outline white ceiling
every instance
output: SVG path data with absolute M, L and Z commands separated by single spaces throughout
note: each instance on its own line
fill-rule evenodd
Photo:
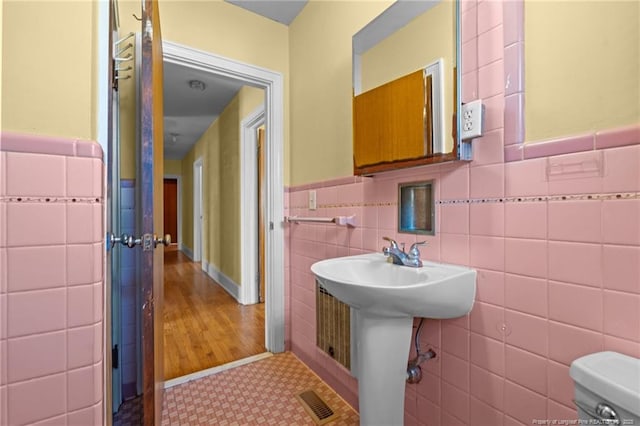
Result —
M 238 6 L 273 20 L 284 24 L 288 26 L 295 18 L 299 14 L 303 7 L 307 4 L 307 0 L 224 0 L 227 2 Z
M 164 154 L 166 159 L 182 159 L 224 109 L 242 87 L 237 81 L 219 77 L 210 73 L 164 62 Z M 206 90 L 202 91 L 192 89 L 188 83 L 194 79 L 203 82 Z
M 164 62 L 164 155 L 166 159 L 178 160 L 182 159 L 229 103 L 235 96 L 242 86 L 236 80 L 218 77 L 209 73 Z M 308 0 L 224 0 L 230 3 L 284 24 L 288 26 L 306 4 Z M 193 80 L 202 81 L 205 85 L 205 91 L 193 90 L 188 83 Z

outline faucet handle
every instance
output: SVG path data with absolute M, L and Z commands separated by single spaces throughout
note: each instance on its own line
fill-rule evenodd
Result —
M 389 242 L 391 247 L 394 248 L 398 248 L 398 246 L 397 242 L 393 239 L 389 237 L 384 236 L 382 239 Z
M 417 242 L 411 245 L 410 251 L 409 252 L 409 256 L 413 257 L 414 258 L 419 258 L 420 256 L 420 252 L 418 248 L 418 246 L 427 245 L 427 241 L 420 241 L 422 242 Z

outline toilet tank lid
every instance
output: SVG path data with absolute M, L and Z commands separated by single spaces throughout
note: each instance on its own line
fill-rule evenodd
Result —
M 577 359 L 571 364 L 570 375 L 575 382 L 612 403 L 621 407 L 636 415 L 640 415 L 640 359 L 635 358 L 611 351 L 607 351 L 587 355 Z

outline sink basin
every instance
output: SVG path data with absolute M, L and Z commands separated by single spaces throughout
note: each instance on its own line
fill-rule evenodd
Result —
M 413 317 L 443 319 L 464 316 L 471 310 L 475 296 L 476 284 L 476 270 L 460 266 L 423 261 L 423 267 L 418 268 L 389 264 L 384 254 L 372 253 L 324 260 L 313 264 L 311 270 L 323 287 L 335 297 L 352 307 L 355 344 L 352 354 L 352 360 L 358 380 L 360 424 L 368 426 L 378 425 L 383 426 L 403 425 L 405 383 L 407 375 L 407 365 L 412 334 Z
M 326 290 L 341 301 L 355 308 L 365 310 L 383 316 L 405 316 L 443 319 L 464 316 L 470 311 L 474 301 L 476 284 L 476 270 L 460 266 L 424 261 L 422 268 L 415 268 L 388 263 L 386 257 L 378 252 L 363 255 L 335 258 L 317 262 L 311 266 L 311 270 Z

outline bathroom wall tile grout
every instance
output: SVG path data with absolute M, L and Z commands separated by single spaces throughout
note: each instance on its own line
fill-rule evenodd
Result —
M 485 141 L 474 142 L 474 159 L 481 160 L 460 166 L 446 165 L 395 174 L 393 178 L 371 179 L 365 201 L 376 197 L 380 182 L 435 178 L 440 192 L 438 200 L 479 199 L 492 196 L 521 197 L 552 197 L 543 201 L 512 202 L 490 207 L 473 204 L 441 204 L 437 206 L 439 232 L 435 239 L 441 247 L 438 252 L 424 252 L 427 259 L 475 265 L 479 273 L 477 302 L 472 315 L 455 320 L 437 321 L 441 330 L 439 348 L 448 359 L 462 359 L 451 344 L 448 332 L 464 330 L 468 337 L 468 362 L 469 387 L 464 418 L 487 404 L 487 398 L 476 394 L 478 376 L 497 384 L 497 401 L 488 406 L 506 424 L 531 424 L 527 414 L 537 410 L 537 418 L 552 418 L 555 413 L 575 413 L 568 392 L 568 363 L 578 355 L 612 347 L 640 355 L 640 344 L 632 339 L 635 328 L 625 328 L 615 332 L 620 337 L 607 334 L 616 317 L 609 318 L 607 308 L 617 297 L 636 296 L 627 303 L 640 303 L 640 283 L 618 284 L 619 278 L 633 276 L 632 259 L 640 260 L 640 243 L 604 230 L 604 221 L 605 201 L 615 206 L 609 217 L 623 217 L 633 210 L 618 208 L 620 201 L 604 198 L 588 204 L 577 199 L 561 200 L 561 196 L 626 193 L 632 196 L 640 190 L 638 174 L 640 154 L 638 145 L 627 147 L 628 153 L 623 155 L 612 148 L 595 154 L 589 152 L 508 162 L 514 159 L 523 160 L 526 150 L 511 144 L 523 142 L 522 104 L 524 87 L 522 77 L 522 2 L 503 2 L 502 57 L 491 51 L 491 44 L 501 39 L 495 33 L 496 26 L 482 29 L 482 46 L 478 47 L 478 9 L 488 7 L 487 3 L 465 2 L 463 8 L 463 32 L 466 60 L 463 64 L 463 97 L 487 95 L 487 118 L 490 130 L 485 137 L 493 137 L 506 146 L 499 153 L 484 158 Z M 589 161 L 599 155 L 617 162 L 626 161 L 629 165 L 593 179 L 586 175 L 565 182 L 548 174 L 547 167 L 585 158 Z M 578 300 L 583 304 L 592 299 L 600 313 L 593 319 L 584 320 L 574 311 L 562 312 L 561 300 L 572 295 L 573 289 L 586 296 Z M 495 67 L 506 75 L 515 71 L 517 84 L 496 90 L 490 75 L 478 77 L 479 67 L 483 74 Z M 407 397 L 414 398 L 418 415 L 408 412 L 408 419 L 424 425 L 424 406 L 433 403 L 424 398 L 423 387 L 419 387 Z M 524 372 L 513 372 L 513 354 L 535 363 L 542 377 L 519 376 Z M 501 263 L 482 255 L 481 244 L 504 241 Z M 442 421 L 453 420 L 448 411 L 450 402 L 445 394 L 437 404 L 429 407 Z M 490 182 L 492 177 L 483 172 L 502 169 L 497 189 L 494 184 L 478 184 L 477 175 Z M 450 392 L 458 387 L 445 366 L 440 378 Z M 381 228 L 363 227 L 363 240 L 375 240 Z M 530 401 L 534 411 L 517 404 L 510 391 L 516 392 L 522 401 Z M 298 264 L 293 256 L 290 268 L 304 272 L 309 264 Z M 587 257 L 580 263 L 568 256 L 573 249 Z M 503 225 L 490 222 L 495 212 L 504 217 Z M 591 277 L 576 270 L 578 264 L 589 266 Z M 304 200 L 306 194 L 293 190 L 290 196 Z M 515 63 L 506 64 L 507 52 L 515 57 Z M 585 235 L 579 224 L 587 225 L 589 232 Z M 633 130 L 616 136 L 629 138 Z M 464 22 L 475 14 L 476 22 Z M 296 234 L 291 234 L 292 245 L 296 244 Z M 575 345 L 569 350 L 562 350 L 569 343 Z M 460 216 L 461 222 L 445 214 Z M 291 286 L 299 284 L 292 275 Z M 291 305 L 298 303 L 294 292 Z M 370 207 L 361 207 L 365 216 Z M 596 229 L 589 218 L 596 218 Z M 366 248 L 378 250 L 373 243 Z M 566 261 L 554 261 L 559 256 Z
M 2 385 L 3 423 L 21 423 L 45 420 L 56 422 L 80 417 L 81 411 L 102 409 L 102 298 L 94 296 L 102 291 L 102 256 L 95 256 L 96 244 L 102 250 L 102 182 L 94 182 L 102 177 L 102 161 L 91 156 L 68 158 L 60 153 L 53 154 L 18 152 L 17 144 L 12 152 L 2 152 L 7 164 L 3 171 L 6 195 L 26 202 L 0 200 L 2 237 L 0 253 L 2 265 L 2 324 L 7 327 L 7 334 L 2 333 Z M 47 396 L 34 408 L 32 398 L 34 392 Z M 90 213 L 72 221 L 68 216 L 75 211 L 85 211 Z M 34 169 L 24 165 L 36 165 L 42 174 L 23 173 Z M 65 141 L 57 138 L 53 148 L 62 149 Z M 9 218 L 12 222 L 11 229 L 4 229 Z M 40 145 L 47 140 L 43 137 L 36 137 Z M 43 361 L 40 354 L 47 350 L 48 355 Z M 87 153 L 93 153 L 93 147 L 87 147 Z M 87 378 L 78 381 L 81 373 Z M 76 302 L 78 307 L 71 309 Z

